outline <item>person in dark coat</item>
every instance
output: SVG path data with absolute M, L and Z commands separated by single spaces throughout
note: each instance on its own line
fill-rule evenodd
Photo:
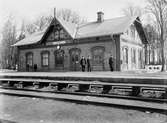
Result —
M 36 73 L 37 69 L 37 64 L 34 64 L 34 70 Z
M 89 55 L 86 61 L 87 61 L 87 71 L 90 72 L 91 72 L 91 59 Z
M 112 54 L 109 58 L 109 61 L 110 71 L 113 71 L 113 59 Z
M 82 72 L 86 71 L 85 70 L 86 63 L 86 59 L 82 56 L 81 61 L 80 59 L 80 64 L 82 68 Z
M 26 71 L 29 71 L 30 66 L 28 65 L 30 64 L 26 64 Z

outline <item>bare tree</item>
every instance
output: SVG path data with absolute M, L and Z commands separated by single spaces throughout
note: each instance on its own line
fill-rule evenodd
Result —
M 35 25 L 33 24 L 35 23 L 28 23 L 30 24 L 26 24 L 26 32 L 28 32 L 30 34 L 35 33 L 37 30 Z
M 26 34 L 25 35 L 26 31 L 25 22 L 23 20 L 22 23 L 19 36 L 18 35 L 18 40 L 20 40 L 24 39 Z
M 162 64 L 162 68 L 161 72 L 162 71 L 166 70 L 164 69 L 165 63 L 164 50 L 165 36 L 166 30 L 165 26 L 167 22 L 166 18 L 167 10 L 167 1 L 165 0 L 146 0 L 148 1 L 148 5 L 147 8 L 149 11 L 149 12 L 153 14 L 155 18 L 157 23 L 159 36 L 159 40 L 161 45 L 161 52 Z
M 122 10 L 124 14 L 125 15 L 130 17 L 135 16 L 141 16 L 143 12 L 142 8 L 141 8 L 138 6 L 134 6 L 133 4 L 129 4 L 127 7 Z
M 33 32 L 41 31 L 47 27 L 51 22 L 53 18 L 53 15 L 52 17 L 49 13 L 49 15 L 41 15 L 36 18 L 35 21 L 31 22 L 33 23 L 26 24 L 26 32 L 28 32 L 30 34 L 35 33 Z M 85 19 L 80 16 L 75 12 L 69 9 L 61 9 L 56 12 L 56 17 L 60 18 L 68 22 L 74 23 L 76 24 L 80 24 L 86 22 L 86 19 Z
M 14 68 L 17 61 L 17 56 L 16 58 L 17 54 L 16 56 L 17 51 L 15 47 L 11 47 L 12 44 L 13 46 L 14 42 L 15 44 L 17 40 L 16 37 L 16 25 L 12 22 L 12 18 L 10 16 L 9 18 L 4 25 L 2 31 L 2 39 L 0 48 L 1 58 L 0 58 L 2 66 L 4 67 L 2 68 Z
M 79 14 L 74 11 L 73 11 L 69 9 L 61 9 L 59 10 L 58 10 L 56 14 L 57 16 L 58 17 L 59 17 L 68 22 L 69 22 L 73 23 L 78 24 L 86 22 L 86 19 L 82 18 L 84 17 L 79 16 Z
M 42 15 L 42 16 L 37 17 L 36 22 L 35 20 L 34 24 L 36 27 L 37 31 L 41 31 L 45 28 L 51 23 L 52 17 L 53 16 L 46 16 Z
M 4 25 L 2 31 L 2 40 L 0 43 L 0 66 L 2 66 L 4 68 L 12 68 L 16 65 L 17 61 L 17 51 L 16 47 L 12 47 L 10 46 L 16 43 L 16 42 L 25 38 L 27 33 L 31 34 L 37 32 L 37 31 L 41 31 L 48 26 L 51 22 L 53 18 L 51 15 L 41 15 L 43 16 L 39 16 L 31 23 L 26 24 L 23 20 L 20 30 L 16 30 L 16 26 L 13 22 L 14 19 L 11 17 L 10 16 Z M 57 12 L 57 16 L 65 20 L 76 24 L 85 22 L 86 21 L 82 18 L 75 12 L 69 9 L 62 9 Z M 19 35 L 16 34 L 20 33 L 19 34 Z
M 47 27 L 50 23 L 52 19 L 52 16 L 48 15 L 49 16 L 41 15 L 39 16 L 35 19 L 36 20 L 31 23 L 25 25 L 26 32 L 28 32 L 30 34 L 35 33 L 33 32 L 41 31 Z
M 148 60 L 149 64 L 160 64 L 161 62 L 161 57 L 160 55 L 156 56 L 155 53 L 155 52 L 157 53 L 159 52 L 160 44 L 158 37 L 158 33 L 156 29 L 155 24 L 148 24 L 144 26 L 144 31 L 146 35 L 147 39 L 149 42 L 148 59 L 149 58 Z M 156 59 L 157 61 L 154 60 Z M 158 58 L 155 58 L 156 57 Z

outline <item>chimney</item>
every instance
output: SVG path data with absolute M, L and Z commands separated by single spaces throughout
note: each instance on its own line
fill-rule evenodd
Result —
M 100 11 L 101 12 L 97 12 L 97 22 L 103 22 L 104 20 L 104 13 Z

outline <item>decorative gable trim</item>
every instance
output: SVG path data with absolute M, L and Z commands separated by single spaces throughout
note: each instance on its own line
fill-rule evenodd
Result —
M 132 25 L 134 25 L 142 42 L 144 44 L 148 44 L 148 41 L 145 34 L 143 27 L 139 18 L 140 17 L 135 16 L 133 17 L 132 18 L 130 22 L 125 29 L 124 31 L 125 33 L 127 29 Z
M 48 35 L 50 32 L 51 28 L 55 28 L 51 26 L 55 26 L 55 22 L 57 24 L 58 23 L 69 36 L 72 40 L 73 38 L 71 35 L 63 25 L 57 18 L 53 18 L 50 24 L 46 30 L 43 36 L 42 37 L 41 41 L 38 43 L 44 43 L 42 42 L 47 41 L 45 40 Z

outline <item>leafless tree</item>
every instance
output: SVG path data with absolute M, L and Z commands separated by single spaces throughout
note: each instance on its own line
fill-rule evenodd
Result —
M 41 15 L 36 18 L 35 21 L 31 22 L 33 23 L 26 24 L 26 32 L 28 32 L 30 34 L 35 33 L 33 32 L 41 31 L 47 27 L 48 27 L 48 26 L 51 22 L 53 18 L 54 15 L 49 14 L 47 15 Z M 69 22 L 73 23 L 78 24 L 86 22 L 86 19 L 85 19 L 80 16 L 75 12 L 69 9 L 59 9 L 61 10 L 57 10 L 56 15 L 56 17 L 60 18 L 68 22 Z
M 19 36 L 18 37 L 18 41 L 24 39 L 26 34 L 25 35 L 26 31 L 25 22 L 23 20 L 22 23 Z
M 147 10 L 149 10 L 149 12 L 153 14 L 156 20 L 158 29 L 159 36 L 159 40 L 161 45 L 161 50 L 162 66 L 162 70 L 160 71 L 164 71 L 165 70 L 164 65 L 165 67 L 165 61 L 164 50 L 165 38 L 166 28 L 165 28 L 167 21 L 166 15 L 167 13 L 167 1 L 165 0 L 147 0 L 148 2 Z
M 3 66 L 3 68 L 14 68 L 17 61 L 17 57 L 16 52 L 17 54 L 17 49 L 15 47 L 11 47 L 12 44 L 13 46 L 14 42 L 15 44 L 17 40 L 16 38 L 17 34 L 16 36 L 16 25 L 12 22 L 12 18 L 10 16 L 9 18 L 4 25 L 2 31 L 2 37 L 0 49 L 0 54 L 1 66 Z
M 158 33 L 156 29 L 155 24 L 148 24 L 144 26 L 144 30 L 148 41 L 149 41 L 149 48 L 148 52 L 149 56 L 148 54 L 149 59 L 148 60 L 149 64 L 160 64 L 161 62 L 161 57 L 160 55 L 156 56 L 155 56 L 155 52 L 157 52 L 158 54 L 160 46 L 160 42 L 157 40 L 159 40 L 158 35 Z M 157 57 L 157 61 L 155 61 L 156 58 L 155 57 Z M 151 54 L 152 52 L 152 56 Z
M 30 34 L 34 33 L 38 31 L 42 31 L 44 29 L 48 27 L 48 26 L 51 22 L 53 18 L 54 17 L 49 14 L 47 15 L 42 15 L 37 17 L 32 23 L 28 23 L 28 24 L 23 21 L 20 29 L 18 30 L 16 30 L 16 24 L 13 23 L 14 18 L 10 17 L 9 18 L 4 25 L 2 31 L 2 40 L 0 43 L 0 66 L 2 66 L 4 68 L 10 68 L 14 67 L 17 62 L 17 51 L 16 47 L 11 47 L 11 45 L 12 45 L 18 41 L 23 39 L 25 38 L 27 33 Z M 62 9 L 58 11 L 57 12 L 57 17 L 59 17 L 65 20 L 76 24 L 85 22 L 85 20 L 79 16 L 80 15 L 76 13 L 69 9 Z
M 37 30 L 35 25 L 33 24 L 35 23 L 28 23 L 30 24 L 26 24 L 26 32 L 28 32 L 30 34 L 37 32 L 35 31 Z
M 25 23 L 23 19 L 22 24 L 22 25 L 20 30 L 22 34 L 23 31 L 26 35 L 28 33 L 29 34 L 36 33 L 34 32 L 41 31 L 47 27 L 50 23 L 52 19 L 52 16 L 48 15 L 41 15 L 37 16 L 35 20 L 31 22 Z
M 143 12 L 142 8 L 138 7 L 140 6 L 135 6 L 132 4 L 130 4 L 122 10 L 124 14 L 125 15 L 130 17 L 135 16 L 141 16 Z
M 66 21 L 69 22 L 73 23 L 78 24 L 86 22 L 86 19 L 85 19 L 79 15 L 79 14 L 74 11 L 73 11 L 70 9 L 62 9 L 58 10 L 56 14 L 57 16 L 57 17 L 61 18 Z
M 49 15 L 47 16 L 42 15 L 42 16 L 37 17 L 36 21 L 34 23 L 35 27 L 36 25 L 36 30 L 39 31 L 41 31 L 49 25 L 52 19 L 52 16 Z

